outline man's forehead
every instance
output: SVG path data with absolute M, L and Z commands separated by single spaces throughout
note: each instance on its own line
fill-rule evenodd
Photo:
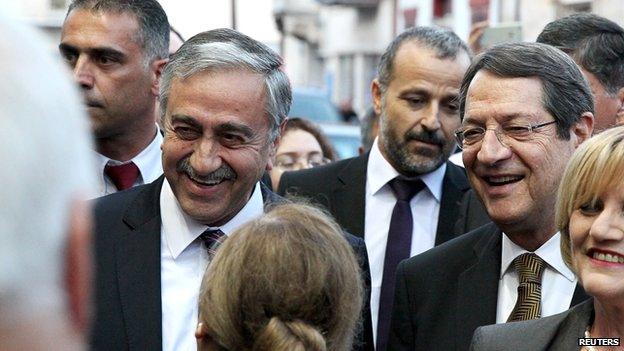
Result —
M 135 15 L 127 12 L 91 10 L 87 9 L 75 9 L 70 12 L 64 22 L 61 33 L 61 41 L 69 40 L 77 42 L 76 45 L 82 43 L 90 47 L 96 47 L 105 46 L 112 47 L 141 46 L 139 42 L 139 24 Z

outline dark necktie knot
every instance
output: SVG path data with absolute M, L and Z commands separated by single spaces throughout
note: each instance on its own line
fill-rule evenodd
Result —
M 394 178 L 388 183 L 398 201 L 409 201 L 419 192 L 423 189 L 425 185 L 420 179 L 414 180 L 410 180 L 399 178 Z
M 217 246 L 222 243 L 226 236 L 220 229 L 211 229 L 209 228 L 202 233 L 199 237 L 210 254 L 213 254 Z
M 104 173 L 109 177 L 117 189 L 121 191 L 129 188 L 133 186 L 137 179 L 140 173 L 139 169 L 134 162 L 129 162 L 124 164 L 118 165 L 106 165 L 104 169 Z

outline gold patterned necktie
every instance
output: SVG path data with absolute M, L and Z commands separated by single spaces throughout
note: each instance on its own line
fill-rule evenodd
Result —
M 541 314 L 541 279 L 545 267 L 545 263 L 540 257 L 533 253 L 526 253 L 517 257 L 513 262 L 519 279 L 517 302 L 509 317 L 508 322 L 535 319 L 540 318 Z

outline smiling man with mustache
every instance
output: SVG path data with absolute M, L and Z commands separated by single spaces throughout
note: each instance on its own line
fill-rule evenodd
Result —
M 182 45 L 164 70 L 160 93 L 161 124 L 164 130 L 162 149 L 163 176 L 151 183 L 101 198 L 97 203 L 95 212 L 96 264 L 96 310 L 91 343 L 93 350 L 196 350 L 195 332 L 197 325 L 199 288 L 204 271 L 211 259 L 217 244 L 245 223 L 263 214 L 266 206 L 284 201 L 259 181 L 265 171 L 270 170 L 291 103 L 291 88 L 280 57 L 264 45 L 243 34 L 227 29 L 218 29 L 197 34 Z M 344 235 L 359 258 L 364 281 L 371 280 L 364 241 L 349 234 Z M 372 340 L 372 331 L 369 324 L 362 334 L 365 340 Z M 370 322 L 369 312 L 362 319 Z M 355 350 L 360 350 L 361 343 L 357 341 Z
M 394 271 L 399 261 L 429 249 L 488 221 L 487 217 L 480 207 L 470 209 L 459 205 L 469 186 L 463 169 L 446 161 L 456 145 L 452 132 L 460 126 L 458 95 L 461 79 L 470 63 L 471 51 L 453 32 L 438 28 L 418 27 L 409 29 L 395 38 L 381 58 L 378 76 L 371 84 L 375 111 L 380 117 L 380 132 L 370 152 L 355 158 L 299 172 L 285 172 L 280 182 L 280 193 L 294 192 L 303 196 L 308 196 L 326 206 L 341 225 L 350 232 L 363 237 L 368 247 L 372 277 L 371 309 L 376 336 L 376 350 L 385 350 L 389 328 L 394 286 Z M 394 184 L 404 184 L 404 190 L 397 190 Z M 402 191 L 411 193 L 403 198 Z

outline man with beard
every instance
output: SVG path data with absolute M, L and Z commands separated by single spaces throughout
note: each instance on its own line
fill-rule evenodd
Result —
M 95 214 L 96 264 L 96 316 L 93 328 L 92 346 L 96 350 L 194 350 L 196 346 L 194 335 L 197 325 L 199 288 L 204 271 L 217 245 L 241 225 L 262 214 L 265 205 L 284 200 L 258 182 L 263 173 L 272 167 L 272 160 L 292 101 L 289 80 L 281 69 L 281 59 L 265 45 L 235 31 L 222 29 L 199 33 L 181 46 L 163 72 L 160 96 L 162 124 L 165 132 L 162 148 L 164 176 L 149 184 L 104 197 L 97 202 Z M 362 264 L 363 280 L 370 280 L 364 241 L 351 235 L 346 235 Z
M 162 174 L 160 146 L 163 139 L 157 127 L 155 107 L 159 88 L 159 77 L 168 58 L 169 26 L 165 12 L 156 0 L 74 0 L 70 5 L 61 33 L 60 53 L 72 70 L 74 79 L 83 93 L 86 110 L 90 117 L 97 155 L 99 178 L 97 195 L 106 195 L 138 185 L 152 182 Z
M 463 208 L 460 204 L 461 199 L 470 188 L 463 169 L 446 161 L 456 146 L 452 131 L 460 126 L 458 96 L 461 79 L 470 62 L 470 50 L 453 32 L 439 28 L 417 27 L 408 30 L 401 34 L 391 43 L 381 59 L 378 76 L 372 84 L 375 112 L 380 115 L 380 133 L 370 152 L 358 157 L 303 171 L 283 174 L 280 183 L 280 194 L 289 193 L 309 197 L 325 206 L 346 230 L 365 239 L 369 252 L 372 281 L 371 305 L 377 350 L 385 350 L 394 290 L 394 272 L 399 261 L 429 249 L 486 222 L 487 218 L 480 208 Z
M 477 57 L 466 73 L 461 84 L 459 106 L 462 124 L 455 134 L 463 150 L 463 159 L 470 182 L 493 222 L 402 262 L 396 272 L 396 291 L 389 350 L 468 350 L 474 329 L 482 325 L 532 319 L 559 313 L 587 298 L 572 272 L 562 260 L 559 237 L 555 225 L 555 205 L 557 188 L 567 162 L 578 145 L 591 136 L 593 125 L 593 102 L 590 88 L 576 64 L 564 53 L 550 45 L 530 43 L 515 43 L 495 46 Z

